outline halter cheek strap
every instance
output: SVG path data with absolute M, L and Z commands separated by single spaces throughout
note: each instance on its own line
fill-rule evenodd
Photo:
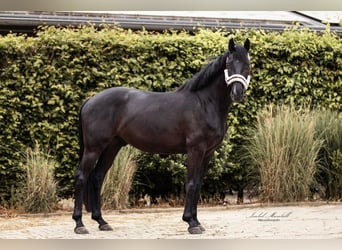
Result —
M 230 76 L 229 77 L 228 70 L 229 69 L 225 69 L 224 72 L 225 76 L 225 80 L 228 87 L 231 83 L 236 82 L 240 82 L 243 86 L 246 91 L 248 87 L 250 82 L 250 75 L 248 75 L 247 80 L 243 75 L 239 74 L 234 74 Z

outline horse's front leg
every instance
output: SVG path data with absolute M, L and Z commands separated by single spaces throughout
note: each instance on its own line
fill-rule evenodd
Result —
M 197 206 L 199 195 L 201 183 L 201 178 L 203 171 L 203 162 L 205 150 L 206 148 L 202 145 L 201 145 L 188 149 L 188 163 L 187 167 L 186 188 L 186 197 L 184 211 L 183 216 L 183 220 L 189 224 L 188 232 L 192 234 L 201 234 L 204 230 L 198 221 L 197 216 Z
M 209 163 L 211 159 L 213 154 L 209 154 L 211 155 L 205 157 L 202 163 L 202 167 L 200 169 L 200 183 L 199 187 L 196 191 L 196 198 L 194 199 L 195 203 L 193 207 L 193 216 L 194 220 L 198 223 L 198 226 L 201 230 L 203 233 L 205 230 L 206 229 L 202 226 L 197 217 L 197 207 L 200 195 L 201 188 L 203 180 L 203 178 L 207 171 Z

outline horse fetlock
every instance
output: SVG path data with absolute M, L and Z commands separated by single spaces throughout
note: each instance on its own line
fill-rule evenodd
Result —
M 193 220 L 192 215 L 190 215 L 184 214 L 182 218 L 182 220 L 190 224 L 191 220 Z
M 108 224 L 102 217 L 101 215 L 92 215 L 91 218 L 96 221 L 101 225 Z

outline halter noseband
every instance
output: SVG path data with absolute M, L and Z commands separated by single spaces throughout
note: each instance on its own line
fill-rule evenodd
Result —
M 230 76 L 229 77 L 228 70 L 229 69 L 225 69 L 224 71 L 225 79 L 227 86 L 228 86 L 234 82 L 240 82 L 243 86 L 246 91 L 249 85 L 250 79 L 250 75 L 248 75 L 247 80 L 243 75 L 239 74 L 234 74 Z

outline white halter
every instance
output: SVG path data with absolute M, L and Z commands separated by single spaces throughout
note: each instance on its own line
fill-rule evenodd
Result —
M 224 72 L 225 76 L 225 80 L 228 87 L 231 83 L 236 82 L 240 82 L 243 86 L 246 91 L 249 85 L 250 79 L 250 75 L 248 75 L 247 80 L 243 75 L 239 74 L 234 74 L 230 76 L 229 77 L 228 70 L 229 69 L 225 69 Z

